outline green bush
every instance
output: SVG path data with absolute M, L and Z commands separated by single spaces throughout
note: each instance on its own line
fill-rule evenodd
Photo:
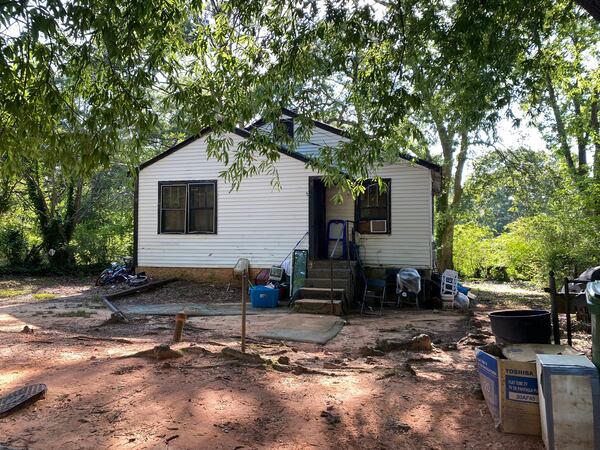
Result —
M 105 265 L 111 262 L 119 259 L 119 257 L 131 255 L 132 249 L 132 232 L 129 224 L 125 220 L 119 221 L 120 217 L 111 217 L 110 220 L 106 219 L 91 221 L 87 221 L 79 225 L 75 233 L 72 244 L 76 260 L 78 266 L 97 265 Z
M 576 275 L 588 267 L 600 264 L 599 252 L 600 246 L 600 235 L 597 220 L 594 216 L 574 215 L 568 219 L 563 216 L 551 216 L 544 213 L 532 216 L 519 218 L 507 226 L 502 234 L 494 236 L 491 229 L 472 223 L 457 225 L 455 229 L 454 244 L 454 266 L 462 275 L 468 277 L 480 277 L 502 281 L 509 279 L 530 280 L 543 285 L 547 282 L 549 271 L 554 271 L 559 277 Z
M 454 234 L 454 245 L 453 260 L 455 269 L 463 276 L 470 277 L 481 277 L 485 276 L 485 269 L 492 257 L 489 253 L 493 234 L 492 230 L 487 227 L 483 227 L 473 223 L 455 225 Z
M 22 265 L 24 262 L 27 255 L 28 243 L 22 228 L 13 225 L 9 225 L 0 229 L 0 254 L 10 265 L 15 266 Z

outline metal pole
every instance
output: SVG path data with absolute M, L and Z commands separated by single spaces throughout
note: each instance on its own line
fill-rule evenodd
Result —
M 572 337 L 571 314 L 571 302 L 569 290 L 569 281 L 565 276 L 564 281 L 565 302 L 566 308 L 566 319 L 567 335 L 568 345 L 571 346 L 572 344 Z
M 245 353 L 246 345 L 245 339 L 246 335 L 246 304 L 247 300 L 248 280 L 248 274 L 245 270 L 242 279 L 242 313 L 241 336 L 241 351 Z
M 558 314 L 557 310 L 556 297 L 556 283 L 555 276 L 553 271 L 551 270 L 549 280 L 549 287 L 551 299 L 551 314 L 552 318 L 553 340 L 555 345 L 560 345 L 560 335 Z
M 330 258 L 330 302 L 331 314 L 334 314 L 334 302 L 333 304 L 334 299 L 333 280 L 333 255 L 331 255 Z M 334 250 L 335 252 L 335 247 Z

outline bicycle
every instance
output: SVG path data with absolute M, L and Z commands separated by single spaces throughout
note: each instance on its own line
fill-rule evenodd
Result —
M 124 257 L 122 259 L 122 263 L 112 262 L 111 267 L 104 270 L 102 272 L 96 280 L 95 285 L 100 286 L 111 284 L 116 284 L 124 282 L 130 286 L 137 286 L 142 285 L 148 282 L 148 279 L 144 272 L 134 275 L 133 272 L 132 262 L 131 258 Z

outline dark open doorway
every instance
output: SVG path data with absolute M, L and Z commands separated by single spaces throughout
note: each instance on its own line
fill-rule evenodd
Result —
M 310 259 L 327 259 L 326 215 L 326 188 L 320 177 L 309 177 L 309 255 Z

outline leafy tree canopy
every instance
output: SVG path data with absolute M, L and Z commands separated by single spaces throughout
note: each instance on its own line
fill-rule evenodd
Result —
M 347 129 L 353 141 L 340 148 L 324 152 L 320 165 L 339 181 L 342 177 L 329 169 L 331 165 L 360 176 L 385 158 L 388 138 L 401 131 L 403 138 L 419 135 L 408 119 L 410 111 L 429 110 L 469 131 L 496 114 L 497 106 L 507 103 L 509 92 L 503 75 L 522 44 L 511 36 L 520 32 L 519 14 L 537 17 L 548 5 L 545 1 L 527 2 L 500 1 L 490 5 L 464 0 L 449 4 L 443 1 L 350 3 L 343 1 L 220 1 L 199 2 L 190 0 L 97 2 L 49 0 L 42 2 L 5 0 L 0 15 L 0 129 L 2 169 L 16 172 L 25 158 L 63 164 L 74 172 L 89 173 L 99 164 L 107 166 L 114 155 L 125 152 L 134 164 L 157 127 L 161 111 L 168 111 L 180 131 L 192 134 L 209 125 L 220 133 L 262 115 L 274 123 L 282 106 L 293 106 L 301 112 L 299 139 L 310 131 L 309 116 L 338 119 Z M 279 155 L 271 142 L 258 136 L 232 155 L 228 143 L 217 137 L 212 141 L 213 154 L 231 164 L 227 175 L 233 181 L 268 167 L 256 165 L 258 155 L 274 161 Z

